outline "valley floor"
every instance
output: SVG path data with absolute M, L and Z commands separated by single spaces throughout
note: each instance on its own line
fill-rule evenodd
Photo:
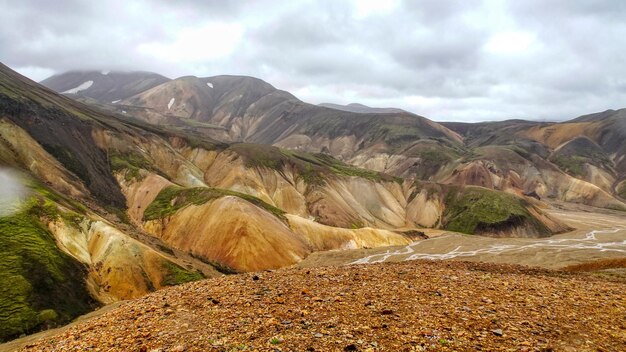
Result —
M 447 261 L 417 261 L 311 268 L 296 268 L 215 278 L 164 289 L 140 299 L 125 302 L 98 317 L 80 323 L 27 345 L 25 351 L 68 351 L 72 350 L 115 351 L 225 351 L 238 350 L 325 351 L 518 350 L 534 350 L 544 348 L 575 351 L 596 350 L 618 351 L 626 349 L 626 284 L 597 277 L 510 265 Z
M 626 213 L 572 204 L 562 203 L 553 205 L 552 209 L 545 210 L 552 216 L 573 227 L 573 231 L 547 238 L 495 238 L 444 232 L 429 233 L 431 239 L 415 242 L 407 246 L 380 248 L 365 250 L 321 252 L 314 253 L 298 265 L 302 267 L 329 265 L 374 263 L 383 262 L 393 262 L 420 259 L 429 259 L 433 260 L 446 259 L 498 263 L 518 264 L 556 269 L 592 261 L 626 257 Z

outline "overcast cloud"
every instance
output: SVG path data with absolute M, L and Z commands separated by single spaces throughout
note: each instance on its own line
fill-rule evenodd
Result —
M 626 107 L 626 1 L 525 0 L 519 1 L 379 1 L 174 1 L 0 0 L 0 61 L 39 82 L 51 74 L 78 69 L 155 71 L 171 78 L 187 75 L 208 76 L 223 74 L 240 74 L 258 77 L 311 103 L 331 102 L 343 104 L 355 102 L 378 107 L 398 107 L 441 121 L 475 121 L 520 118 L 539 120 L 560 120 L 596 111 Z

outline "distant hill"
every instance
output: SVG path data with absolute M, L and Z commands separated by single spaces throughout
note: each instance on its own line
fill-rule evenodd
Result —
M 358 113 L 409 113 L 406 111 L 401 109 L 393 108 L 375 108 L 364 105 L 363 104 L 355 103 L 344 105 L 329 103 L 322 103 L 318 105 L 320 106 L 330 108 L 338 110 L 346 111 Z
M 291 94 L 257 78 L 242 76 L 217 76 L 200 78 L 187 76 L 164 82 L 114 103 L 99 103 L 84 97 L 72 95 L 77 99 L 100 107 L 112 112 L 127 115 L 179 132 L 229 143 L 242 142 L 272 145 L 293 150 L 329 154 L 352 165 L 403 177 L 445 183 L 480 186 L 520 194 L 532 194 L 539 198 L 556 199 L 619 209 L 626 207 L 622 201 L 626 196 L 626 152 L 620 140 L 625 132 L 623 110 L 587 115 L 571 121 L 559 123 L 516 120 L 475 123 L 440 123 L 397 109 L 372 108 L 359 104 L 340 105 L 332 104 L 312 105 L 301 101 Z M 559 146 L 584 135 L 589 140 L 586 144 L 579 141 L 560 151 Z M 593 145 L 596 153 L 592 156 L 578 151 L 582 145 Z
M 50 77 L 40 82 L 43 85 L 58 92 L 65 94 L 91 98 L 101 103 L 113 103 L 129 97 L 163 83 L 169 81 L 169 79 L 159 74 L 148 72 L 129 72 L 107 71 L 71 71 Z

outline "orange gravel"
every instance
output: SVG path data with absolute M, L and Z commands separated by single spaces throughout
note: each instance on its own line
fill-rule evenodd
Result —
M 505 265 L 452 262 L 414 261 L 410 262 L 301 269 L 288 269 L 215 278 L 161 290 L 140 299 L 126 302 L 110 312 L 76 325 L 55 336 L 46 337 L 27 346 L 28 351 L 331 351 L 447 351 L 502 350 L 525 351 L 547 350 L 580 351 L 626 351 L 626 284 L 583 275 Z

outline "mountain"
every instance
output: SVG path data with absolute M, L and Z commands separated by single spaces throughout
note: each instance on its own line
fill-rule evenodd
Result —
M 146 72 L 91 71 L 72 71 L 50 77 L 39 83 L 55 91 L 68 95 L 92 99 L 100 103 L 114 103 L 168 81 L 169 79 L 156 73 Z
M 626 209 L 624 202 L 626 191 L 624 152 L 619 143 L 624 129 L 620 111 L 589 115 L 566 123 L 542 123 L 518 120 L 470 124 L 460 123 L 437 123 L 423 117 L 402 111 L 384 112 L 353 104 L 344 109 L 307 104 L 259 79 L 242 76 L 218 76 L 203 78 L 188 76 L 165 82 L 145 90 L 114 104 L 97 104 L 100 108 L 119 114 L 134 116 L 146 122 L 201 139 L 207 138 L 229 143 L 242 142 L 272 145 L 297 151 L 329 154 L 348 164 L 400 177 L 441 183 L 479 186 L 521 195 L 526 194 L 539 198 L 560 200 L 616 209 Z M 593 154 L 580 153 L 587 148 L 597 145 Z M 586 140 L 573 141 L 581 134 Z M 566 141 L 572 141 L 571 145 L 561 148 Z
M 150 114 L 157 113 L 162 116 L 161 122 L 176 120 L 198 130 L 206 131 L 206 135 L 226 142 L 242 142 L 269 144 L 313 152 L 327 151 L 338 157 L 349 157 L 362 150 L 386 148 L 402 149 L 420 139 L 441 139 L 442 143 L 453 145 L 460 142 L 459 137 L 448 129 L 425 118 L 404 112 L 396 113 L 381 113 L 366 115 L 330 109 L 302 102 L 289 93 L 277 89 L 265 82 L 255 78 L 240 76 L 220 76 L 200 78 L 190 76 L 176 79 L 153 88 L 122 101 L 121 105 L 146 108 L 148 112 L 138 115 L 148 121 L 154 121 Z
M 367 106 L 362 104 L 356 103 L 352 103 L 344 105 L 337 104 L 331 103 L 322 103 L 317 105 L 333 109 L 345 111 L 359 113 L 408 113 L 404 110 L 395 108 L 375 108 Z
M 476 155 L 455 169 L 452 173 L 464 175 L 471 179 L 469 183 L 486 185 L 491 188 L 502 189 L 515 187 L 527 193 L 534 192 L 540 196 L 583 203 L 601 207 L 623 209 L 626 192 L 626 148 L 622 142 L 626 136 L 626 110 L 608 111 L 587 115 L 568 121 L 557 123 L 534 122 L 514 120 L 500 122 L 471 124 L 453 123 L 443 123 L 449 128 L 463 135 L 466 145 L 472 149 Z
M 137 297 L 164 286 L 230 273 L 274 269 L 295 264 L 316 251 L 406 244 L 423 237 L 420 227 L 437 228 L 490 236 L 547 236 L 570 229 L 541 210 L 546 205 L 534 199 L 483 188 L 441 184 L 401 178 L 352 166 L 330 155 L 247 143 L 224 143 L 187 129 L 151 124 L 141 119 L 141 114 L 111 112 L 103 103 L 89 106 L 59 94 L 25 78 L 0 65 L 0 163 L 19 172 L 27 192 L 12 214 L 1 218 L 0 275 L 4 284 L 0 292 L 0 338 L 4 339 L 66 322 L 99 304 Z M 243 77 L 222 76 L 206 79 L 189 77 L 166 82 L 127 99 L 126 104 L 144 102 L 164 111 L 161 102 L 179 98 L 194 109 L 170 106 L 189 120 L 215 122 L 232 133 L 253 140 L 278 140 L 297 132 L 316 140 L 336 141 L 348 134 L 371 148 L 415 143 L 410 139 L 419 135 L 454 147 L 455 134 L 420 116 L 405 114 L 354 114 L 305 104 L 259 80 Z M 191 102 L 201 97 L 202 88 L 214 100 Z M 394 134 L 402 125 L 408 131 L 404 139 Z

